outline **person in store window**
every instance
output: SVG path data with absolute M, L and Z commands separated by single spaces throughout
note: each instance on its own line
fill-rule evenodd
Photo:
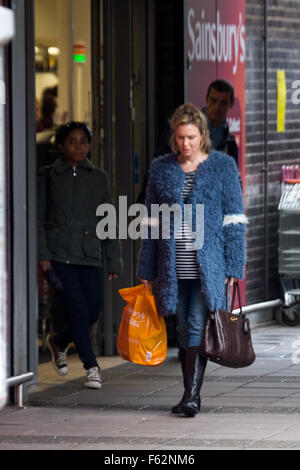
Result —
M 57 106 L 56 99 L 51 95 L 45 95 L 43 96 L 40 107 L 40 115 L 36 122 L 36 132 L 39 133 L 48 130 L 53 130 L 54 126 L 54 119 L 55 113 Z

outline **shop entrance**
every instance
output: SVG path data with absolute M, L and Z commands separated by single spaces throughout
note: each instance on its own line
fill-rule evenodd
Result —
M 183 72 L 180 49 L 182 38 L 183 0 L 86 0 L 57 0 L 51 3 L 51 11 L 47 0 L 29 0 L 24 2 L 0 0 L 14 9 L 16 21 L 16 35 L 6 56 L 8 111 L 7 168 L 9 217 L 8 244 L 8 326 L 11 342 L 7 350 L 9 376 L 16 376 L 31 371 L 34 375 L 33 384 L 37 379 L 38 358 L 42 362 L 43 334 L 54 328 L 53 319 L 47 312 L 48 306 L 41 306 L 44 292 L 37 296 L 36 223 L 36 173 L 39 168 L 54 161 L 58 155 L 53 143 L 54 132 L 59 123 L 72 119 L 85 121 L 93 130 L 92 162 L 109 173 L 117 208 L 119 195 L 127 196 L 128 206 L 136 201 L 143 188 L 143 181 L 151 160 L 162 151 L 161 143 L 166 141 L 161 123 L 165 124 L 176 106 L 182 102 L 181 76 Z M 121 278 L 113 284 L 108 282 L 104 276 L 101 320 L 92 333 L 97 355 L 115 355 L 118 330 L 123 305 L 117 289 L 136 284 L 135 271 L 139 243 L 124 238 L 123 242 L 125 270 Z M 46 95 L 49 113 L 48 120 L 41 120 L 41 104 Z M 40 346 L 38 355 L 37 338 Z
M 74 0 L 57 0 L 51 3 L 45 0 L 35 0 L 34 4 L 35 22 L 35 79 L 36 101 L 36 165 L 37 173 L 41 167 L 54 163 L 60 155 L 54 143 L 55 132 L 61 124 L 70 120 L 83 121 L 91 127 L 92 111 L 91 68 L 91 5 L 90 1 L 82 2 Z M 38 306 L 39 362 L 49 361 L 49 352 L 46 346 L 46 337 L 48 333 L 59 330 L 67 320 L 66 310 L 59 294 L 51 288 L 39 269 L 38 274 Z
M 127 207 L 136 202 L 144 202 L 145 179 L 151 160 L 156 156 L 168 150 L 168 120 L 175 108 L 183 100 L 183 47 L 182 43 L 183 13 L 182 1 L 133 0 L 58 0 L 50 5 L 46 0 L 35 0 L 36 119 L 37 169 L 52 162 L 59 156 L 53 142 L 55 131 L 59 124 L 69 119 L 83 121 L 89 125 L 93 133 L 93 139 L 90 157 L 93 163 L 109 174 L 115 203 L 118 211 L 120 196 L 127 196 Z M 99 321 L 92 331 L 95 350 L 98 355 L 115 355 L 118 331 L 123 305 L 117 289 L 138 284 L 135 274 L 140 242 L 123 237 L 124 274 L 115 282 L 108 281 L 104 263 L 102 310 Z M 53 296 L 40 273 L 39 278 L 39 338 L 40 362 L 50 357 L 45 344 L 46 333 L 56 329 L 65 319 L 64 309 L 58 300 L 53 301 Z M 169 340 L 171 344 L 175 341 L 174 322 L 170 322 Z M 44 120 L 45 108 L 50 114 Z
M 37 169 L 53 162 L 60 156 L 54 144 L 54 134 L 60 124 L 68 120 L 85 121 L 93 131 L 93 141 L 90 157 L 93 163 L 109 173 L 117 210 L 120 196 L 127 196 L 128 207 L 136 201 L 141 190 L 149 162 L 154 154 L 154 68 L 148 65 L 154 58 L 154 39 L 152 26 L 154 22 L 154 2 L 136 0 L 90 1 L 82 2 L 78 0 L 58 0 L 50 5 L 46 0 L 35 0 L 35 46 L 36 114 L 37 126 L 36 131 Z M 135 283 L 136 262 L 139 245 L 131 239 L 123 238 L 124 273 L 117 282 L 108 282 L 104 264 L 102 312 L 98 323 L 93 329 L 92 333 L 95 350 L 98 355 L 116 355 L 117 334 L 123 306 L 118 289 Z M 39 361 L 49 360 L 49 353 L 46 346 L 46 335 L 60 327 L 66 318 L 63 304 L 44 279 L 43 275 L 39 272 Z

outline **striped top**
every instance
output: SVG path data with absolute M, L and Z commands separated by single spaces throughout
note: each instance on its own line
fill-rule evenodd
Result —
M 193 248 L 194 238 L 191 232 L 191 229 L 184 220 L 176 235 L 176 271 L 178 279 L 199 279 L 199 268 L 196 259 L 196 250 Z M 186 173 L 182 191 L 183 202 L 185 203 L 193 185 L 196 171 Z

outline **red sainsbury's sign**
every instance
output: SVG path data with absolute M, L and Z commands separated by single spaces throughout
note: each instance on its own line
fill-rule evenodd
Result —
M 222 22 L 221 10 L 217 9 L 215 19 L 206 18 L 207 13 L 205 8 L 201 7 L 200 17 L 196 17 L 196 12 L 194 8 L 188 9 L 188 28 L 189 46 L 188 53 L 189 61 L 212 62 L 215 64 L 226 63 L 231 64 L 233 76 L 237 73 L 239 65 L 245 63 L 245 26 L 243 22 L 243 16 L 240 11 L 236 16 L 238 23 L 232 24 L 227 24 Z

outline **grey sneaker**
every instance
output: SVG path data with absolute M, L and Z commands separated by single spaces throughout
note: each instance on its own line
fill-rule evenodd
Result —
M 88 370 L 87 371 L 87 380 L 84 384 L 85 387 L 93 389 L 100 389 L 101 387 L 101 376 L 99 367 L 94 367 Z
M 55 334 L 49 334 L 47 337 L 46 341 L 48 348 L 49 348 L 51 353 L 52 363 L 54 369 L 57 373 L 58 375 L 63 376 L 67 375 L 68 371 L 67 362 L 67 352 L 69 348 L 69 347 L 62 349 L 54 343 Z

